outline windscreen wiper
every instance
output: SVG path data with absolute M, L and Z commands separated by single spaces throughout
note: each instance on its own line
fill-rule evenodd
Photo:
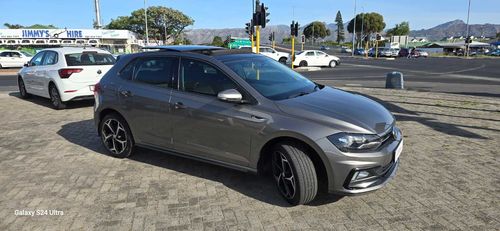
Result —
M 292 95 L 288 97 L 289 99 L 298 97 L 303 96 L 311 93 L 307 92 L 300 92 L 300 93 Z

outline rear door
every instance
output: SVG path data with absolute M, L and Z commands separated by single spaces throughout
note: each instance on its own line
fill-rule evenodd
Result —
M 176 82 L 179 57 L 145 57 L 137 59 L 128 64 L 119 74 L 124 80 L 118 91 L 120 103 L 130 125 L 136 142 L 160 148 L 172 148 L 172 132 L 171 130 L 172 122 L 169 116 L 170 110 L 170 97 L 173 86 L 177 86 Z
M 44 57 L 43 57 L 41 65 L 38 65 L 35 71 L 35 74 L 32 82 L 32 86 L 34 90 L 38 92 L 38 94 L 44 96 L 48 97 L 49 96 L 48 91 L 48 86 L 50 79 L 50 71 L 57 72 L 57 70 L 51 70 L 53 67 L 58 61 L 58 54 L 56 51 L 46 50 L 48 51 L 44 51 Z

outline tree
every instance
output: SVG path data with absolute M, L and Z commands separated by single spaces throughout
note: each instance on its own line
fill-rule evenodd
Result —
M 320 38 L 324 38 L 330 35 L 330 30 L 326 28 L 325 24 L 323 22 L 315 21 L 305 27 L 303 33 L 304 34 L 306 38 L 311 38 L 315 39 Z
M 176 40 L 186 27 L 193 24 L 194 20 L 180 11 L 174 9 L 161 6 L 152 6 L 147 8 L 148 24 L 148 33 L 150 37 L 156 40 L 162 40 L 165 42 L 170 39 Z M 144 9 L 140 9 L 132 12 L 130 16 L 121 16 L 111 21 L 105 28 L 110 29 L 123 29 L 130 30 L 140 35 L 145 36 Z
M 410 31 L 409 22 L 401 22 L 400 24 L 396 24 L 394 28 L 389 29 L 386 34 L 390 37 L 391 36 L 397 36 L 408 35 Z
M 222 47 L 224 46 L 224 42 L 220 36 L 215 36 L 213 39 L 212 44 L 210 45 L 215 46 Z
M 499 31 L 496 35 L 497 40 L 500 40 L 500 33 Z
M 19 24 L 15 24 L 3 23 L 5 24 L 3 25 L 9 29 L 20 29 L 24 28 L 29 29 L 56 29 L 58 28 L 51 24 L 48 25 L 36 24 L 29 26 L 24 26 Z
M 340 11 L 338 11 L 336 16 L 335 23 L 336 21 L 337 31 L 337 43 L 340 43 L 344 41 L 345 39 L 344 30 L 344 26 L 342 16 Z
M 386 27 L 386 25 L 384 21 L 383 16 L 377 13 L 371 12 L 373 13 L 362 13 L 357 15 L 356 18 L 356 33 L 360 33 L 363 28 L 363 34 L 368 34 L 380 32 Z M 348 25 L 347 29 L 349 33 L 353 33 L 354 21 L 352 18 Z

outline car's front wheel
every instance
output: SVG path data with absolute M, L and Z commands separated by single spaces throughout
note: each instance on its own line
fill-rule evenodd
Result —
M 318 190 L 318 181 L 314 165 L 311 159 L 306 153 L 306 149 L 298 145 L 287 143 L 282 143 L 275 146 L 272 153 L 272 171 L 275 182 L 280 193 L 289 204 L 296 205 L 306 204 L 314 199 Z
M 129 156 L 133 153 L 134 149 L 134 142 L 132 134 L 128 125 L 126 121 L 122 117 L 114 113 L 112 113 L 105 116 L 101 122 L 99 128 L 99 134 L 101 138 L 102 142 L 104 146 L 111 155 L 118 158 L 124 158 Z
M 337 64 L 335 60 L 331 60 L 329 64 L 329 67 L 332 68 L 336 67 Z
M 54 84 L 50 84 L 49 87 L 49 92 L 50 98 L 52 105 L 53 108 L 58 110 L 66 108 L 66 104 L 62 101 L 58 90 L 56 86 Z
M 24 99 L 29 98 L 31 95 L 28 93 L 27 93 L 25 85 L 23 79 L 20 77 L 18 77 L 18 86 L 20 94 L 20 97 Z

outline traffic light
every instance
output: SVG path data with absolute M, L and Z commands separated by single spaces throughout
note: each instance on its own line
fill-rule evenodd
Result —
M 377 34 L 376 37 L 377 42 L 378 41 L 382 40 L 382 38 L 380 34 Z
M 296 37 L 298 37 L 299 26 L 298 22 L 295 23 L 295 27 L 294 29 L 295 31 L 294 30 L 295 36 Z
M 275 34 L 273 31 L 269 36 L 269 41 L 274 41 L 275 39 Z
M 465 39 L 465 43 L 468 44 L 472 43 L 472 38 L 473 37 L 469 36 Z
M 291 36 L 299 37 L 298 36 L 298 30 L 299 26 L 298 22 L 292 21 L 292 24 L 290 25 L 291 31 Z
M 271 13 L 267 13 L 268 7 L 265 7 L 264 3 L 262 3 L 260 7 L 260 24 L 262 28 L 265 28 L 266 24 L 270 21 L 268 18 L 268 17 L 270 14 Z

